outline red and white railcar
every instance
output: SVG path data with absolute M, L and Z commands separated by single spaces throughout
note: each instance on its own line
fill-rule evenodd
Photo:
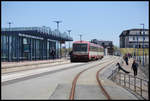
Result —
M 78 61 L 84 61 L 95 60 L 103 58 L 104 54 L 104 48 L 102 46 L 92 43 L 91 43 L 87 41 L 76 41 L 74 42 L 73 43 L 73 48 L 71 56 L 71 62 Z

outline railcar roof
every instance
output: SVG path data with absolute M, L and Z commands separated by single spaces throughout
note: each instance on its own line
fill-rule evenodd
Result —
M 91 42 L 87 41 L 76 41 L 72 43 L 88 43 L 89 44 Z
M 85 43 L 95 46 L 102 48 L 104 47 L 90 42 L 88 41 L 75 41 L 74 43 L 73 41 L 73 45 L 75 43 Z

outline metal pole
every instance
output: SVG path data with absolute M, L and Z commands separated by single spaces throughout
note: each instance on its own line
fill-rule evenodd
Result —
M 136 77 L 134 77 L 134 89 L 136 92 Z
M 130 87 L 130 74 L 129 76 L 129 89 Z
M 69 42 L 69 53 L 70 51 L 70 40 Z M 70 34 L 69 35 L 70 37 Z
M 144 65 L 144 39 L 145 41 L 144 34 L 144 24 L 143 27 L 143 67 Z
M 138 42 L 138 33 L 137 35 L 137 60 L 140 60 L 138 58 L 139 56 L 138 52 L 138 48 L 140 48 Z
M 80 41 L 82 41 L 82 35 L 80 33 Z
M 61 22 L 57 21 L 56 24 L 57 22 L 57 28 L 59 31 L 59 23 Z
M 136 59 L 136 45 L 135 43 L 134 48 L 135 48 L 134 53 L 134 59 Z
M 9 24 L 9 30 L 10 28 L 12 23 L 11 22 L 7 23 Z
M 10 53 L 9 55 L 10 51 L 10 34 L 9 36 L 10 32 L 11 24 L 13 23 L 9 22 L 8 21 L 9 26 L 9 30 L 8 39 L 8 61 L 10 61 Z
M 112 79 L 114 82 L 114 70 L 112 70 Z
M 61 37 L 59 31 L 59 23 L 63 22 L 61 21 L 53 21 L 56 22 L 57 26 L 57 34 L 58 32 L 60 37 Z M 61 40 L 60 42 L 60 59 L 61 57 Z
M 149 97 L 149 81 L 147 82 L 148 90 L 148 99 Z
M 71 30 L 68 30 L 69 36 L 70 38 L 70 34 Z M 69 42 L 69 53 L 70 51 L 70 40 Z
M 125 73 L 124 76 L 124 86 L 126 86 L 125 77 Z
M 142 25 L 143 25 L 143 67 L 144 65 L 144 24 L 139 24 Z
M 119 73 L 119 83 L 121 86 L 121 73 Z
M 140 83 L 141 93 L 141 97 L 142 95 L 142 79 L 140 79 Z

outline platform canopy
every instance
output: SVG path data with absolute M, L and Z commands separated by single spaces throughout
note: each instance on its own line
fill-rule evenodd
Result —
M 18 34 L 20 33 L 30 35 L 41 37 L 48 38 L 55 40 L 62 41 L 73 41 L 73 38 L 68 35 L 68 33 L 64 32 L 62 33 L 56 29 L 52 31 L 50 27 L 45 27 L 45 26 L 43 27 L 18 27 L 6 28 L 2 28 L 1 31 L 2 34 Z

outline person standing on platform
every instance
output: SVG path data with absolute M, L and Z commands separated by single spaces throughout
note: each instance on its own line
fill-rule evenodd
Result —
M 72 57 L 73 51 L 70 51 L 69 53 L 70 57 Z
M 128 64 L 128 56 L 126 55 L 124 59 L 126 63 L 127 66 Z
M 51 56 L 52 56 L 54 60 L 55 57 L 55 51 L 53 47 L 51 51 Z
M 134 76 L 136 76 L 138 71 L 138 62 L 137 64 L 135 59 L 132 64 L 131 70 L 135 71 L 134 72 Z

